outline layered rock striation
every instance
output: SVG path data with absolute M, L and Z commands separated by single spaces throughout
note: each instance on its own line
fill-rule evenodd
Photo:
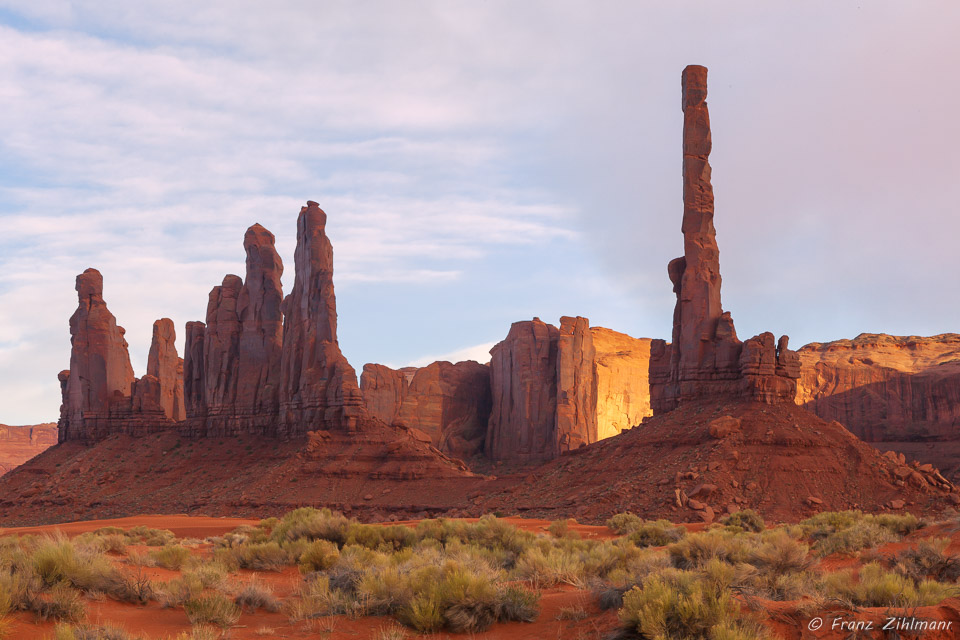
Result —
M 58 440 L 56 423 L 44 423 L 37 425 L 12 426 L 0 424 L 0 475 L 8 472 L 56 444 Z
M 62 397 L 58 436 L 59 441 L 73 440 L 94 441 L 116 433 L 139 435 L 171 427 L 182 413 L 183 402 L 180 379 L 180 362 L 176 351 L 173 324 L 169 319 L 158 320 L 154 327 L 147 375 L 135 379 L 123 330 L 103 300 L 103 277 L 97 269 L 87 269 L 77 277 L 78 307 L 70 320 L 71 346 L 70 369 L 59 373 Z
M 827 420 L 837 420 L 861 438 L 871 441 L 960 441 L 960 334 L 945 334 L 929 337 L 862 334 L 853 339 L 809 344 L 800 349 L 801 373 L 796 402 Z
M 773 334 L 765 333 L 742 342 L 738 339 L 731 314 L 722 310 L 719 253 L 714 222 L 714 201 L 709 160 L 712 144 L 707 98 L 707 68 L 693 65 L 685 69 L 682 76 L 683 136 L 683 217 L 684 255 L 669 262 L 668 272 L 677 300 L 674 313 L 672 344 L 657 339 L 651 344 L 650 384 L 651 403 L 654 413 L 670 411 L 685 401 L 696 398 L 747 398 L 767 403 L 794 402 L 800 363 L 795 352 L 789 350 L 786 335 L 776 342 Z

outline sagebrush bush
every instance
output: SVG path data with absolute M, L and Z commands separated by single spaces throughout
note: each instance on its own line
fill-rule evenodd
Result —
M 184 565 L 190 557 L 190 550 L 178 545 L 169 545 L 169 544 L 150 551 L 150 555 L 159 566 L 171 570 L 179 571 Z
M 48 620 L 56 620 L 68 622 L 77 622 L 85 618 L 86 612 L 81 593 L 63 583 L 56 585 L 46 592 L 39 595 L 32 608 L 38 619 L 43 621 Z
M 229 549 L 240 568 L 256 570 L 281 571 L 284 567 L 294 563 L 290 554 L 275 541 L 261 543 L 246 544 Z
M 911 514 L 888 514 L 872 515 L 853 510 L 838 512 L 824 512 L 802 521 L 800 525 L 807 537 L 814 541 L 813 548 L 818 555 L 825 556 L 835 553 L 852 553 L 865 549 L 873 548 L 882 544 L 895 541 L 923 526 L 922 522 Z
M 687 638 L 715 638 L 716 634 L 734 630 L 744 638 L 760 638 L 760 634 L 742 620 L 739 608 L 729 590 L 717 589 L 707 581 L 699 578 L 695 572 L 668 569 L 649 576 L 641 586 L 635 587 L 625 594 L 619 616 L 624 626 L 646 638 L 658 639 Z
M 765 523 L 762 517 L 755 511 L 751 509 L 747 509 L 732 513 L 724 517 L 720 521 L 722 525 L 729 527 L 736 527 L 746 531 L 758 533 L 765 529 Z
M 917 581 L 925 579 L 930 579 L 942 582 L 957 582 L 960 578 L 960 556 L 949 554 L 946 551 L 951 539 L 945 538 L 921 540 L 916 547 L 907 549 L 897 554 L 894 564 L 894 570 L 903 575 Z
M 608 519 L 605 524 L 610 529 L 619 535 L 625 535 L 631 533 L 638 526 L 644 522 L 642 518 L 630 512 L 616 514 Z
M 183 604 L 184 610 L 190 623 L 194 625 L 201 625 L 205 624 L 217 626 L 223 628 L 228 628 L 236 624 L 240 616 L 240 608 L 225 596 L 219 593 L 203 593 L 188 600 Z
M 820 590 L 826 596 L 845 600 L 858 606 L 880 607 L 884 606 L 901 607 L 911 607 L 935 605 L 947 598 L 960 595 L 960 587 L 925 579 L 918 582 L 898 573 L 886 570 L 878 563 L 864 564 L 857 573 L 851 569 L 841 571 L 824 576 L 820 584 Z
M 269 586 L 262 583 L 254 576 L 248 583 L 244 585 L 234 598 L 234 603 L 243 610 L 252 612 L 258 609 L 263 609 L 270 612 L 275 612 L 279 611 L 281 607 L 281 603 L 274 595 L 272 590 Z
M 686 529 L 661 519 L 654 521 L 644 521 L 635 525 L 633 529 L 628 535 L 628 539 L 638 547 L 655 547 L 664 546 L 680 540 L 686 535 Z
M 670 545 L 667 550 L 675 567 L 682 569 L 694 569 L 702 566 L 714 558 L 733 564 L 745 562 L 750 553 L 750 538 L 725 531 L 714 529 L 690 535 L 679 541 Z
M 335 544 L 326 540 L 315 540 L 308 543 L 299 556 L 299 567 L 301 572 L 306 573 L 317 571 L 322 571 L 330 568 L 338 562 L 340 556 L 340 552 Z

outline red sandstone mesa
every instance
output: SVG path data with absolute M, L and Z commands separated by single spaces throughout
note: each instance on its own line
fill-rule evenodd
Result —
M 793 402 L 800 365 L 796 353 L 789 350 L 785 335 L 775 346 L 772 334 L 766 333 L 742 343 L 737 336 L 732 317 L 721 308 L 719 254 L 714 223 L 714 201 L 709 160 L 712 144 L 707 103 L 707 68 L 691 65 L 684 70 L 682 80 L 684 122 L 683 131 L 683 217 L 684 255 L 668 263 L 668 271 L 676 296 L 672 345 L 656 339 L 652 344 L 650 369 L 651 403 L 654 413 L 669 411 L 689 399 L 713 397 L 745 397 L 769 403 Z

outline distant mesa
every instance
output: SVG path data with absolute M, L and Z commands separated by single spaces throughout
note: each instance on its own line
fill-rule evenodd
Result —
M 55 423 L 43 423 L 45 424 L 16 426 L 0 424 L 0 475 L 4 474 L 29 460 L 57 443 L 57 428 Z

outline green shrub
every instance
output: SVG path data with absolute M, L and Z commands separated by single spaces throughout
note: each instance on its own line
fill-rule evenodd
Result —
M 898 515 L 894 514 L 869 515 L 858 511 L 845 511 L 841 512 L 823 512 L 799 523 L 805 532 L 814 542 L 813 548 L 821 557 L 836 553 L 851 553 L 898 540 L 903 536 L 921 527 L 923 523 L 911 514 Z
M 638 547 L 655 547 L 664 546 L 681 540 L 686 534 L 685 528 L 673 525 L 668 521 L 663 519 L 655 521 L 643 521 L 636 524 L 627 538 Z
M 619 535 L 625 535 L 631 533 L 640 525 L 645 521 L 631 512 L 617 514 L 608 519 L 606 523 L 607 527 Z
M 306 573 L 325 570 L 333 566 L 339 559 L 340 553 L 337 547 L 334 543 L 324 540 L 316 540 L 309 543 L 306 547 L 299 555 L 299 568 L 301 572 Z
M 758 533 L 765 529 L 765 523 L 762 517 L 754 510 L 748 509 L 735 512 L 726 516 L 720 520 L 721 524 L 728 527 L 737 527 L 743 530 Z
M 515 567 L 514 574 L 520 579 L 528 581 L 537 588 L 551 587 L 561 583 L 579 586 L 583 584 L 583 573 L 584 565 L 578 554 L 569 551 L 554 547 L 545 551 L 538 547 L 533 547 L 524 552 L 520 557 Z
M 309 540 L 328 540 L 340 546 L 346 544 L 347 529 L 353 521 L 340 514 L 327 509 L 318 510 L 310 507 L 297 509 L 284 515 L 272 530 L 271 538 L 277 542 L 290 541 L 300 538 L 305 538 Z
M 580 539 L 579 533 L 570 529 L 570 520 L 566 519 L 553 521 L 547 528 L 548 532 L 555 538 L 561 538 Z
M 498 605 L 498 613 L 497 618 L 502 621 L 509 621 L 532 622 L 539 616 L 540 610 L 539 602 L 540 598 L 539 593 L 526 588 L 521 585 L 511 583 L 498 587 L 497 601 Z
M 205 624 L 214 625 L 225 629 L 231 627 L 240 619 L 240 608 L 233 602 L 220 593 L 201 593 L 201 594 L 185 602 L 183 606 L 188 619 L 192 625 L 201 625 Z
M 294 563 L 289 553 L 276 542 L 271 542 L 242 545 L 231 549 L 232 554 L 241 568 L 257 570 L 281 571 L 284 567 Z
M 739 608 L 729 590 L 716 588 L 706 580 L 698 579 L 696 573 L 672 569 L 663 571 L 648 577 L 641 586 L 635 587 L 624 595 L 619 617 L 626 628 L 646 638 L 658 639 L 687 638 L 706 639 L 733 631 L 739 632 L 739 637 L 752 639 L 761 637 L 755 628 L 740 619 Z
M 932 580 L 923 580 L 918 583 L 903 575 L 883 569 L 879 563 L 870 563 L 860 568 L 858 575 L 852 570 L 845 570 L 830 574 L 824 577 L 819 588 L 824 595 L 845 600 L 857 606 L 880 607 L 886 606 L 901 607 L 910 607 L 934 605 L 947 598 L 960 595 L 960 586 L 943 584 Z
M 166 545 L 157 549 L 151 550 L 150 555 L 159 566 L 171 570 L 179 571 L 190 557 L 190 551 L 182 546 L 176 545 Z
M 750 552 L 750 544 L 747 537 L 720 530 L 710 530 L 687 536 L 678 542 L 670 545 L 667 550 L 675 567 L 682 569 L 693 569 L 701 567 L 714 558 L 733 564 L 745 562 Z

